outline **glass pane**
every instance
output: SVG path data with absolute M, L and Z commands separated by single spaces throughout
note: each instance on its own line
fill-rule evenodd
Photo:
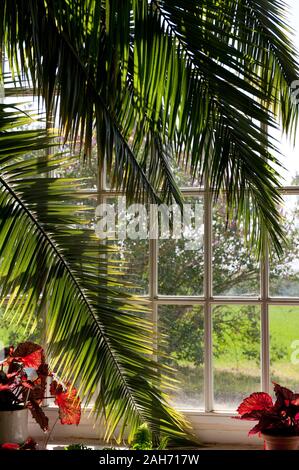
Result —
M 114 274 L 119 282 L 126 284 L 121 288 L 132 293 L 143 295 L 148 294 L 149 280 L 149 243 L 146 226 L 144 231 L 138 233 L 138 226 L 130 231 L 130 223 L 133 217 L 132 206 L 126 206 L 124 198 L 107 198 L 102 204 L 98 204 L 96 211 L 95 230 L 98 237 L 105 240 L 109 247 L 114 247 L 114 253 L 109 253 L 110 264 L 113 268 Z M 143 221 L 146 225 L 147 220 Z
M 82 183 L 82 187 L 96 192 L 97 187 L 98 171 L 97 158 L 94 150 L 90 159 L 85 161 L 80 157 L 76 158 L 77 159 L 72 158 L 69 165 L 63 165 L 59 170 L 55 170 L 55 177 L 66 178 L 86 178 L 86 180 Z M 63 145 L 63 152 L 69 152 L 72 156 L 72 151 L 68 145 Z M 97 196 L 95 193 L 95 199 Z
M 203 289 L 204 258 L 203 247 L 203 236 L 204 232 L 203 215 L 203 198 L 193 198 L 186 201 L 184 208 L 184 221 L 183 236 L 179 239 L 167 239 L 159 241 L 158 280 L 158 285 L 159 293 L 163 295 L 203 295 Z M 187 221 L 186 213 L 192 214 L 192 220 Z
M 213 307 L 213 353 L 214 375 L 214 388 L 215 410 L 236 410 L 240 402 L 248 395 L 261 389 L 260 372 L 260 311 L 259 307 L 242 305 L 226 305 Z
M 285 137 L 280 130 L 274 131 L 271 132 L 278 142 L 274 142 L 281 154 L 275 155 L 285 168 L 278 168 L 277 170 L 281 177 L 281 183 L 284 185 L 299 185 L 299 161 L 298 157 L 299 151 L 299 145 L 298 134 L 297 132 L 295 146 L 291 140 Z M 298 50 L 299 44 L 299 27 L 298 23 L 299 7 L 298 0 L 286 0 L 287 8 L 285 9 L 286 19 L 286 24 L 288 24 L 294 33 L 293 39 Z M 297 83 L 293 85 L 294 98 L 299 102 L 299 88 Z
M 277 171 L 280 176 L 280 183 L 284 186 L 290 186 L 299 185 L 299 163 L 298 159 L 299 147 L 299 142 L 297 138 L 294 146 L 293 142 L 283 134 L 281 130 L 271 130 L 274 142 L 273 141 L 274 145 L 278 148 L 278 152 L 274 152 L 274 155 L 277 159 L 283 166 L 282 167 L 277 165 L 272 164 L 273 168 Z
M 159 307 L 158 318 L 158 323 L 159 331 L 165 335 L 165 337 L 159 346 L 159 349 L 166 357 L 159 358 L 162 362 L 176 369 L 175 378 L 180 382 L 177 386 L 177 391 L 168 391 L 173 403 L 180 408 L 186 409 L 195 408 L 204 408 L 204 402 L 203 394 L 204 386 L 204 318 L 202 306 L 179 306 L 170 305 Z
M 190 171 L 190 167 L 186 168 L 183 162 L 180 164 L 171 160 L 170 163 L 171 169 L 176 182 L 180 188 L 185 188 L 204 187 L 201 180 L 200 175 L 196 178 L 192 178 Z M 107 171 L 106 176 L 106 188 L 114 189 L 111 181 L 111 176 L 109 175 L 109 171 Z M 112 169 L 115 162 L 113 160 Z
M 179 164 L 175 162 L 171 162 L 171 167 L 176 181 L 179 186 L 179 187 L 183 188 L 196 187 L 202 187 L 203 185 L 199 174 L 197 178 L 192 178 L 190 174 L 190 167 L 186 167 L 184 163 L 182 162 Z
M 289 195 L 284 198 L 284 205 L 281 209 L 282 213 L 285 218 L 285 228 L 287 236 L 287 245 L 281 259 L 278 259 L 274 254 L 270 268 L 270 296 L 289 297 L 299 297 L 299 196 Z
M 42 338 L 43 321 L 40 318 L 36 323 L 34 318 L 24 320 L 16 325 L 16 319 L 12 320 L 13 316 L 13 312 L 10 310 L 8 315 L 3 313 L 5 313 L 5 309 L 3 306 L 0 310 L 0 351 L 4 345 L 4 347 L 11 345 L 16 346 L 21 342 L 27 341 L 31 341 L 40 343 Z
M 270 375 L 271 381 L 276 382 L 283 386 L 293 389 L 294 391 L 298 391 L 299 385 L 299 307 L 285 306 L 271 306 L 269 309 L 270 331 Z
M 213 294 L 221 296 L 259 296 L 260 290 L 260 273 L 259 264 L 244 244 L 242 227 L 233 222 L 226 226 L 226 210 L 224 202 L 216 204 L 213 214 Z
M 136 241 L 130 240 L 126 240 L 122 242 L 116 241 L 113 245 L 118 248 L 118 253 L 110 254 L 110 259 L 116 262 L 115 268 L 119 270 L 118 280 L 125 285 L 121 289 L 133 294 L 144 295 L 148 294 L 149 280 L 149 246 L 148 241 L 144 240 Z

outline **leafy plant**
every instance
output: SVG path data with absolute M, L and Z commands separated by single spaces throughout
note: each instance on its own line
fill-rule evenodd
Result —
M 274 404 L 272 398 L 269 394 L 262 392 L 253 393 L 241 403 L 237 410 L 242 420 L 259 421 L 249 432 L 249 436 L 259 433 L 266 433 L 274 435 L 299 435 L 299 394 L 292 391 L 275 383 L 274 390 L 277 399 Z
M 88 447 L 81 443 L 77 443 L 79 444 L 71 444 L 67 446 L 64 447 L 64 450 L 70 450 L 68 451 L 79 450 L 93 450 L 92 448 Z
M 205 177 L 217 196 L 221 188 L 227 191 L 227 215 L 234 213 L 244 220 L 244 233 L 259 255 L 269 240 L 280 253 L 283 231 L 277 204 L 280 200 L 278 173 L 271 165 L 276 161 L 265 129 L 281 117 L 284 130 L 290 134 L 296 127 L 298 111 L 291 98 L 291 83 L 298 77 L 298 67 L 284 18 L 284 3 L 276 0 L 232 0 L 193 2 L 181 0 L 139 1 L 29 0 L 28 6 L 21 0 L 5 0 L 0 3 L 0 38 L 16 80 L 25 80 L 45 100 L 48 118 L 58 107 L 62 133 L 82 148 L 83 156 L 88 158 L 96 136 L 99 173 L 105 162 L 112 186 L 124 190 L 129 199 L 183 203 L 172 167 L 185 167 L 192 177 L 201 180 Z M 72 160 L 64 157 L 38 159 L 31 156 L 26 160 L 24 154 L 45 144 L 43 133 L 7 134 L 14 122 L 19 122 L 19 116 L 4 116 L 1 107 L 0 200 L 0 275 L 2 299 L 10 299 L 6 313 L 7 317 L 24 320 L 25 316 L 46 315 L 49 326 L 49 345 L 54 363 L 67 379 L 80 378 L 81 388 L 88 401 L 96 393 L 95 411 L 107 417 L 107 437 L 111 436 L 119 423 L 120 439 L 127 424 L 132 438 L 141 422 L 147 422 L 154 432 L 164 431 L 176 437 L 186 437 L 185 420 L 170 407 L 162 391 L 165 374 L 152 358 L 151 324 L 136 318 L 145 309 L 133 307 L 129 297 L 119 294 L 115 266 L 107 259 L 109 250 L 94 239 L 84 207 L 78 207 L 80 198 L 84 200 L 78 180 L 49 178 L 52 170 Z M 9 307 L 17 307 L 15 317 Z
M 138 429 L 134 437 L 132 442 L 132 446 L 131 446 L 133 450 L 151 450 L 155 449 L 162 450 L 166 448 L 168 441 L 168 437 L 164 436 L 157 447 L 154 446 L 153 442 L 153 438 L 152 434 L 147 425 L 148 424 L 142 424 Z
M 9 411 L 28 408 L 32 415 L 43 431 L 48 430 L 48 419 L 42 408 L 42 403 L 45 396 L 47 380 L 48 377 L 53 377 L 54 373 L 49 371 L 48 366 L 45 361 L 44 352 L 41 346 L 31 342 L 26 342 L 18 345 L 16 349 L 12 346 L 6 349 L 5 359 L 0 364 L 1 369 L 0 374 L 0 411 Z M 50 393 L 55 399 L 55 403 L 59 408 L 59 416 L 61 424 L 79 424 L 81 415 L 81 405 L 75 389 L 60 383 L 53 379 L 50 388 Z
M 16 78 L 24 84 L 24 78 L 45 101 L 48 115 L 59 108 L 59 123 L 65 137 L 80 145 L 84 156 L 89 157 L 96 137 L 100 170 L 106 160 L 111 185 L 124 191 L 130 199 L 182 203 L 183 199 L 175 179 L 173 168 L 181 167 L 197 180 L 207 179 L 217 196 L 222 188 L 227 191 L 227 216 L 236 215 L 244 220 L 244 230 L 254 250 L 261 255 L 268 240 L 280 253 L 284 233 L 277 204 L 281 199 L 279 191 L 279 164 L 275 156 L 273 141 L 268 136 L 278 120 L 282 122 L 283 130 L 292 135 L 297 128 L 298 108 L 292 98 L 292 84 L 298 77 L 298 63 L 285 18 L 286 3 L 276 0 L 207 0 L 199 2 L 164 0 L 99 0 L 30 0 L 26 9 L 22 0 L 3 0 L 0 5 L 0 38 Z
M 153 448 L 152 436 L 146 424 L 140 426 L 135 435 L 132 444 L 132 448 L 135 450 L 152 450 Z
M 15 127 L 32 123 L 31 119 L 13 108 L 0 104 L 0 271 L 1 306 L 5 320 L 16 325 L 25 320 L 31 329 L 35 326 L 37 318 L 43 318 L 46 329 L 50 367 L 60 376 L 64 383 L 79 383 L 78 391 L 88 405 L 93 398 L 95 415 L 106 417 L 106 438 L 110 439 L 119 423 L 118 439 L 122 439 L 125 428 L 129 430 L 129 439 L 133 437 L 139 425 L 144 422 L 148 423 L 153 432 L 167 432 L 174 439 L 186 442 L 190 439 L 186 422 L 182 415 L 171 407 L 163 390 L 169 381 L 165 369 L 153 359 L 153 332 L 151 323 L 144 319 L 146 308 L 138 303 L 138 299 L 120 291 L 118 277 L 119 269 L 109 257 L 116 249 L 102 244 L 95 235 L 93 224 L 94 206 L 86 203 L 88 196 L 97 197 L 96 191 L 86 189 L 86 180 L 75 178 L 58 178 L 52 173 L 70 164 L 75 159 L 64 155 L 44 156 L 31 153 L 38 149 L 48 149 L 53 143 L 43 130 L 11 130 Z
M 20 444 L 16 443 L 5 443 L 1 445 L 0 446 L 0 450 L 8 451 L 23 450 L 36 450 L 37 443 L 36 443 L 30 436 L 26 441 Z

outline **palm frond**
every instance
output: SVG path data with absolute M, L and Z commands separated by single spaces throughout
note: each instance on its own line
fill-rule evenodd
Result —
M 44 158 L 34 155 L 32 151 L 51 145 L 43 130 L 30 130 L 12 131 L 11 127 L 27 121 L 23 116 L 0 104 L 0 266 L 1 306 L 5 307 L 7 317 L 19 321 L 25 318 L 39 317 L 46 311 L 48 349 L 52 365 L 64 379 L 79 383 L 79 390 L 87 404 L 95 397 L 94 409 L 97 416 L 105 415 L 107 427 L 107 438 L 117 431 L 120 440 L 126 430 L 132 438 L 141 422 L 147 422 L 154 433 L 168 434 L 174 438 L 187 440 L 186 424 L 182 416 L 171 408 L 162 389 L 168 381 L 166 371 L 153 360 L 152 325 L 146 319 L 146 308 L 132 302 L 137 299 L 118 292 L 119 282 L 109 254 L 113 248 L 101 245 L 90 225 L 90 206 L 83 204 L 89 194 L 84 188 L 82 179 L 49 177 L 49 172 L 70 163 L 69 158 L 63 155 Z
M 254 247 L 261 249 L 264 235 L 280 250 L 283 237 L 278 209 L 279 193 L 274 187 L 280 178 L 272 163 L 278 163 L 271 154 L 273 149 L 268 143 L 267 126 L 272 130 L 280 117 L 285 131 L 290 134 L 297 129 L 298 111 L 291 98 L 291 85 L 298 75 L 298 64 L 284 15 L 287 6 L 281 0 L 206 0 L 198 3 L 188 0 L 137 0 L 81 1 L 63 0 L 29 1 L 25 8 L 22 0 L 2 1 L 0 13 L 3 19 L 0 34 L 15 75 L 30 75 L 36 91 L 44 96 L 48 109 L 55 108 L 59 98 L 61 127 L 66 137 L 83 142 L 86 155 L 93 146 L 93 130 L 96 129 L 100 168 L 105 158 L 115 186 L 124 190 L 130 198 L 159 202 L 160 185 L 164 186 L 162 193 L 165 201 L 172 199 L 183 202 L 167 166 L 162 164 L 161 142 L 164 149 L 173 149 L 172 160 L 183 161 L 195 179 L 205 176 L 214 187 L 216 196 L 221 188 L 228 192 L 228 214 L 235 206 L 238 216 L 252 221 L 246 225 Z M 255 210 L 250 215 L 248 204 L 242 204 L 246 197 L 251 199 Z M 158 175 L 150 179 L 143 168 L 149 168 Z M 150 140 L 153 150 L 146 155 L 143 151 Z M 150 137 L 159 134 L 159 139 Z

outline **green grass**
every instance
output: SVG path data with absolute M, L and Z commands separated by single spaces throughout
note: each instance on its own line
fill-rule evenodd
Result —
M 290 355 L 292 351 L 291 346 L 292 341 L 299 340 L 299 307 L 285 307 L 275 306 L 270 308 L 270 333 L 276 343 L 278 343 L 280 347 L 286 350 Z
M 214 390 L 216 407 L 224 408 L 226 403 L 228 408 L 234 410 L 243 398 L 253 392 L 260 390 L 260 366 L 255 358 L 250 360 L 242 355 L 242 348 L 239 344 L 237 348 L 225 349 L 224 353 L 214 361 Z M 299 364 L 291 364 L 291 354 L 295 351 L 291 347 L 293 340 L 299 340 L 299 307 L 285 307 L 275 306 L 270 308 L 269 314 L 270 326 L 271 346 L 270 350 L 272 358 L 271 363 L 271 380 L 299 392 Z M 196 407 L 196 400 L 202 399 L 200 392 L 203 387 L 203 368 L 180 360 L 179 369 L 179 377 L 183 384 L 183 390 L 179 390 L 177 394 L 179 405 L 186 399 L 186 406 L 190 404 Z M 252 347 L 256 347 L 255 342 Z M 239 307 L 231 307 L 234 309 Z
M 273 356 L 271 362 L 272 380 L 280 382 L 284 385 L 294 389 L 299 390 L 299 364 L 292 364 L 291 357 L 294 350 L 291 346 L 294 341 L 299 339 L 299 307 L 280 307 L 275 306 L 270 308 L 270 331 Z M 282 357 L 273 359 L 277 355 L 273 349 L 278 348 L 281 356 Z M 299 353 L 296 357 L 299 358 Z

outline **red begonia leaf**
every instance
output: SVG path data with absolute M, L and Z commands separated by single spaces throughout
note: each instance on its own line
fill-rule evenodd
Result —
M 50 385 L 50 393 L 53 397 L 54 396 L 58 393 L 59 393 L 63 392 L 63 388 L 62 385 L 58 384 L 59 383 L 55 380 L 52 380 L 51 384 Z
M 32 400 L 31 399 L 28 405 L 28 406 L 32 415 L 32 416 L 39 425 L 43 431 L 47 431 L 48 429 L 48 422 L 49 422 L 48 418 L 40 406 L 36 401 Z
M 0 383 L 0 390 L 1 392 L 5 390 L 10 390 L 10 386 L 9 384 L 1 385 Z
M 1 449 L 6 450 L 18 450 L 20 449 L 20 445 L 15 443 L 5 443 L 1 445 Z
M 292 397 L 291 404 L 294 406 L 299 406 L 299 394 L 293 394 L 293 399 Z
M 37 371 L 38 377 L 39 378 L 34 381 L 34 389 L 30 392 L 30 396 L 29 398 L 39 403 L 44 399 L 46 391 L 47 378 L 49 373 L 48 369 L 48 365 L 44 363 L 45 364 L 41 364 Z
M 249 431 L 249 435 L 253 435 L 259 433 L 274 429 L 281 429 L 285 427 L 282 422 L 278 414 L 268 412 L 268 413 L 261 417 L 257 425 Z
M 277 398 L 276 408 L 278 406 L 286 405 L 284 406 L 289 406 L 294 397 L 294 393 L 292 391 L 285 387 L 283 387 L 276 383 L 274 383 L 274 391 Z
M 251 436 L 256 434 L 260 434 L 262 430 L 260 423 L 258 423 L 249 431 L 248 436 Z
M 20 446 L 21 450 L 36 450 L 36 445 L 37 445 L 36 441 L 35 441 L 30 437 L 28 437 L 25 442 Z
M 20 343 L 18 347 L 14 350 L 13 357 L 18 359 L 23 363 L 24 367 L 31 367 L 37 369 L 45 362 L 44 358 L 44 354 L 43 350 L 41 346 L 32 342 L 23 342 L 25 343 Z
M 241 403 L 237 410 L 238 413 L 242 416 L 249 413 L 261 410 L 262 411 L 270 411 L 273 407 L 273 402 L 271 397 L 269 394 L 262 392 L 257 392 L 252 394 Z
M 81 404 L 80 399 L 77 395 L 77 392 L 75 388 L 70 388 L 69 385 L 65 391 L 63 391 L 62 385 L 58 385 L 56 381 L 53 381 L 50 387 L 51 394 L 55 395 L 55 404 L 57 404 L 59 408 L 59 417 L 62 424 L 74 424 L 78 425 L 80 421 L 81 415 Z

